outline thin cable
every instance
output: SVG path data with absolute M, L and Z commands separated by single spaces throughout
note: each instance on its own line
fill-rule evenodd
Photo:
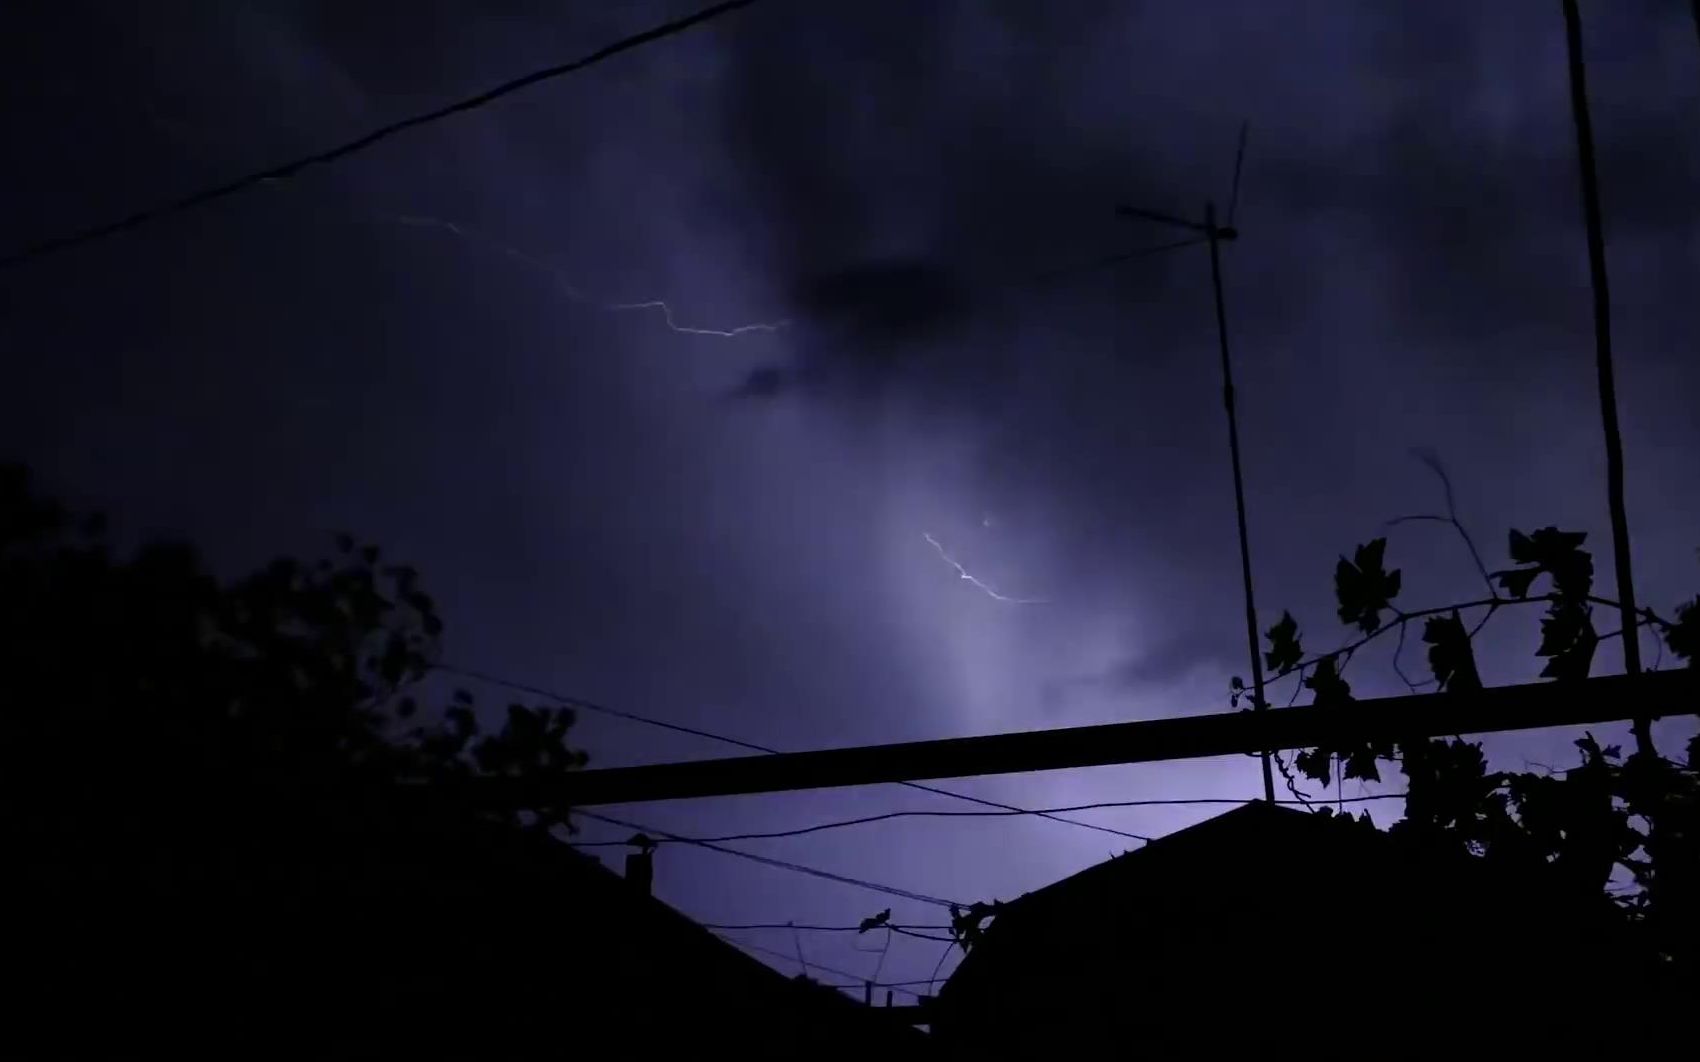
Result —
M 847 985 L 830 985 L 829 987 L 848 989 L 861 989 L 871 984 L 874 988 L 892 988 L 916 997 L 922 995 L 905 987 L 907 985 L 935 983 L 931 981 L 892 982 L 888 983 L 872 982 L 853 973 L 818 963 L 810 962 L 809 966 L 826 972 L 853 979 L 855 983 Z M 783 959 L 789 962 L 797 962 L 796 956 L 773 949 L 750 943 L 718 933 L 715 935 L 728 943 L 748 951 L 760 953 Z
M 1110 267 L 1114 265 L 1164 252 L 1194 245 L 1205 241 L 1208 237 L 1190 237 L 1184 240 L 1150 246 L 1116 254 L 1088 262 L 1053 269 L 1032 277 L 1030 283 L 1045 283 L 1063 277 Z
M 872 929 L 865 929 L 860 926 L 809 926 L 797 923 L 741 923 L 735 924 L 713 923 L 701 923 L 707 929 L 800 929 L 806 933 L 869 933 Z M 885 924 L 874 929 L 950 929 L 944 924 Z
M 0 260 L 0 270 L 9 269 L 50 254 L 88 243 L 261 186 L 267 182 L 289 178 L 310 166 L 329 163 L 365 149 L 398 133 L 481 107 L 534 84 L 572 74 L 620 54 L 672 36 L 755 3 L 757 0 L 728 0 L 621 39 L 580 58 L 523 75 L 456 102 L 386 124 L 345 143 L 261 170 L 80 232 L 39 242 Z
M 953 941 L 955 937 L 935 935 L 925 930 L 948 931 L 951 926 L 939 924 L 904 925 L 896 924 L 885 924 L 866 930 L 859 926 L 844 926 L 810 925 L 786 923 L 720 924 L 702 923 L 705 928 L 718 931 L 763 930 L 793 930 L 801 932 L 871 932 L 884 929 L 897 934 L 924 940 L 943 942 Z
M 1211 805 L 1241 805 L 1252 802 L 1244 798 L 1179 798 L 1102 802 L 1028 811 L 977 811 L 903 810 L 847 819 L 829 821 L 792 829 L 694 838 L 673 838 L 680 843 L 721 843 L 735 841 L 789 838 L 825 831 L 904 818 L 992 818 L 1135 807 Z M 1347 797 L 1345 802 L 1356 803 L 1406 798 L 1404 792 Z M 614 847 L 629 844 L 624 841 L 601 841 L 597 842 L 568 842 L 577 847 Z M 1302 800 L 1279 799 L 1265 802 L 1280 805 L 1306 805 Z M 1137 838 L 1149 842 L 1151 837 Z M 590 814 L 575 809 L 575 813 Z
M 436 664 L 434 669 L 541 697 L 572 707 L 707 739 L 765 754 L 780 755 L 780 750 L 730 737 L 621 710 L 611 708 L 579 698 L 566 696 L 534 686 L 505 679 L 475 670 L 450 664 Z M 899 782 L 903 787 L 964 801 L 1014 814 L 1034 814 L 1046 819 L 1142 842 L 1148 838 L 1110 827 L 1064 818 L 1045 812 L 1029 812 L 1017 806 L 916 782 Z
M 697 846 L 782 869 L 903 898 L 947 908 L 959 908 L 965 905 L 945 899 L 834 873 L 799 864 L 722 846 L 715 842 L 686 837 L 640 824 L 589 811 L 575 809 L 574 814 L 645 833 L 665 840 Z
M 952 942 L 947 945 L 936 964 L 928 983 L 929 985 L 940 980 L 939 974 L 945 962 L 952 953 L 957 943 L 954 939 Z
M 891 926 L 891 931 L 897 934 L 913 938 L 937 942 L 953 942 L 957 939 L 953 936 L 939 936 L 899 927 Z
M 502 678 L 475 670 L 448 664 L 435 664 L 433 670 L 468 678 L 554 701 L 560 704 L 723 743 L 765 754 L 778 754 L 778 750 L 703 730 L 609 707 L 580 698 L 567 696 L 538 687 Z

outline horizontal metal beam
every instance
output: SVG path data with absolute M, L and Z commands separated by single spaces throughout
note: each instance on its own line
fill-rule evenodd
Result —
M 1336 707 L 1296 707 L 872 746 L 573 772 L 549 787 L 549 798 L 570 807 L 863 785 L 1258 753 L 1265 749 L 1295 749 L 1362 739 L 1394 740 L 1605 723 L 1638 715 L 1665 716 L 1700 712 L 1700 680 L 1692 669 L 1496 688 L 1467 693 L 1430 693 L 1360 701 Z M 501 781 L 493 779 L 483 795 L 500 803 L 505 797 Z

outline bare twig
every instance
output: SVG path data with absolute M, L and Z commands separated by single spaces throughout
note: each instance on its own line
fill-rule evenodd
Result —
M 1272 754 L 1272 758 L 1290 793 L 1308 810 L 1311 806 L 1311 799 L 1309 795 L 1298 788 L 1296 780 L 1281 754 L 1278 751 Z
M 1482 616 L 1470 630 L 1467 637 L 1473 642 L 1474 638 L 1492 617 L 1496 614 L 1500 604 L 1504 603 L 1503 599 L 1488 606 Z
M 1635 611 L 1643 623 L 1667 631 L 1674 626 L 1672 622 L 1661 617 L 1651 607 L 1640 607 Z M 1621 609 L 1621 602 L 1610 599 L 1591 595 L 1585 598 L 1587 602 L 1614 609 Z
M 1268 677 L 1267 682 L 1272 682 L 1304 671 L 1325 659 L 1355 652 L 1371 642 L 1396 629 L 1402 622 L 1477 608 L 1486 608 L 1492 611 L 1500 608 L 1519 605 L 1550 604 L 1550 596 L 1542 595 L 1522 598 L 1493 597 L 1398 613 L 1395 618 L 1371 632 L 1343 646 L 1316 655 Z M 1640 609 L 1639 613 L 1646 624 L 1668 630 L 1672 625 L 1649 609 Z M 1615 609 L 1620 607 L 1619 602 L 1602 597 L 1588 596 L 1585 601 Z
M 1355 651 L 1350 649 L 1344 649 L 1339 652 L 1336 667 L 1336 672 L 1337 676 L 1343 677 L 1346 669 L 1355 655 Z
M 1507 603 L 1505 599 L 1494 598 L 1441 606 L 1409 612 L 1401 612 L 1392 620 L 1356 640 L 1338 648 L 1318 655 L 1270 676 L 1270 682 L 1298 673 L 1323 661 L 1341 654 L 1354 652 L 1409 620 L 1461 610 Z M 1544 599 L 1528 599 L 1533 602 Z
M 1453 487 L 1449 475 L 1437 455 L 1432 451 L 1424 449 L 1412 450 L 1412 455 L 1432 471 L 1441 482 L 1446 508 L 1446 516 L 1420 514 L 1396 518 L 1388 522 L 1386 526 L 1396 526 L 1405 522 L 1428 521 L 1444 523 L 1453 527 L 1463 541 L 1482 580 L 1491 595 L 1498 596 L 1491 577 L 1472 536 L 1458 517 Z
M 1394 671 L 1411 692 L 1416 693 L 1419 688 L 1419 684 L 1408 677 L 1402 667 L 1401 656 L 1406 640 L 1406 632 L 1407 622 L 1402 618 L 1398 623 L 1398 640 L 1392 661 L 1392 666 Z

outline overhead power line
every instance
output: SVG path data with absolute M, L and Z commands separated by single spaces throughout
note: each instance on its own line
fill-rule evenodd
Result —
M 1034 276 L 1030 282 L 1040 284 L 1065 277 L 1106 268 L 1141 258 L 1206 242 L 1207 237 L 1193 237 L 1187 239 L 1144 247 L 1114 254 L 1093 260 L 1052 269 Z
M 903 810 L 847 819 L 829 821 L 792 829 L 695 838 L 674 837 L 673 842 L 697 844 L 796 837 L 819 832 L 903 818 L 964 818 L 1009 817 L 1090 810 L 1157 806 L 1242 805 L 1250 802 L 1246 798 L 1178 798 L 1099 802 L 1022 812 L 1012 811 L 975 811 Z M 1281 799 L 1269 802 L 1282 805 L 1300 805 L 1358 803 L 1406 798 L 1403 792 L 1314 801 Z M 627 845 L 625 841 L 571 842 L 578 847 L 609 847 Z M 576 809 L 575 813 L 590 815 Z M 1140 837 L 1149 842 L 1151 837 Z
M 835 873 L 804 865 L 727 847 L 714 842 L 686 837 L 618 818 L 588 811 L 576 811 L 585 817 L 634 830 L 662 839 L 696 846 L 770 866 L 890 895 L 946 908 L 960 908 L 968 905 L 946 899 Z
M 591 701 L 564 695 L 532 685 L 513 681 L 479 671 L 450 664 L 437 664 L 435 670 L 464 677 L 555 701 L 561 704 L 638 723 L 719 742 L 768 755 L 782 755 L 780 750 L 715 733 L 605 706 Z M 996 809 L 1007 814 L 1035 815 L 1039 817 L 1132 840 L 1144 841 L 1148 838 L 1107 826 L 1063 818 L 1048 812 L 1032 812 L 1017 806 L 921 783 L 908 781 L 895 783 L 908 788 Z
M 533 685 L 503 678 L 488 673 L 451 664 L 435 664 L 433 670 L 483 682 L 554 701 L 559 704 L 646 725 L 702 738 L 765 754 L 779 754 L 779 750 L 704 730 L 610 707 L 578 697 L 565 695 Z
M 901 924 L 887 923 L 870 928 L 859 925 L 827 925 L 794 923 L 790 922 L 780 923 L 764 923 L 718 924 L 702 923 L 707 929 L 730 931 L 755 930 L 794 930 L 808 932 L 853 932 L 860 933 L 886 929 L 913 931 L 949 931 L 952 927 L 946 924 Z
M 908 986 L 928 986 L 940 979 L 893 982 L 871 982 L 853 973 L 809 960 L 800 962 L 796 955 L 753 944 L 722 934 L 715 934 L 723 940 L 745 950 L 772 956 L 805 966 L 809 970 L 819 970 L 839 976 L 853 979 L 853 984 L 828 985 L 829 987 L 860 990 L 866 987 L 895 989 L 908 995 L 918 997 L 922 994 L 911 990 Z
M 620 54 L 654 43 L 754 4 L 757 0 L 727 0 L 621 39 L 577 59 L 528 73 L 447 105 L 387 123 L 347 142 L 281 163 L 78 232 L 38 242 L 0 260 L 0 270 L 13 268 L 48 255 L 104 238 L 247 191 L 268 182 L 290 178 L 310 166 L 329 163 L 361 151 L 402 132 L 481 107 L 536 84 L 575 73 Z
M 732 925 L 703 923 L 704 927 L 713 930 L 787 930 L 805 932 L 854 932 L 861 933 L 888 930 L 899 935 L 937 942 L 953 942 L 958 938 L 953 935 L 937 935 L 926 930 L 949 932 L 952 927 L 945 925 L 903 925 L 886 923 L 874 927 L 803 925 L 788 923 L 765 923 Z

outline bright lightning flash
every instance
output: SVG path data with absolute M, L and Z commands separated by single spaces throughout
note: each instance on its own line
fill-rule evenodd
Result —
M 606 302 L 592 297 L 571 282 L 561 270 L 548 261 L 453 221 L 417 215 L 383 215 L 383 221 L 404 226 L 446 232 L 465 242 L 499 254 L 548 278 L 558 291 L 575 303 L 592 306 L 609 313 L 657 311 L 668 329 L 678 334 L 731 339 L 758 332 L 774 333 L 788 326 L 789 320 L 753 323 L 725 329 L 690 326 L 678 324 L 668 302 L 657 299 L 628 303 Z
M 1005 603 L 1023 605 L 1047 604 L 1046 598 L 1021 598 L 1008 596 L 1000 593 L 988 584 L 967 571 L 965 567 L 953 557 L 937 539 L 928 532 L 923 532 L 922 536 L 932 547 L 941 559 L 951 566 L 957 573 L 960 579 L 966 581 L 993 599 Z

